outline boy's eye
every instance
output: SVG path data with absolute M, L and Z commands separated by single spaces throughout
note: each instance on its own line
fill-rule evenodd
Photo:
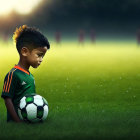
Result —
M 42 56 L 42 54 L 37 54 L 38 56 Z
M 36 54 L 40 57 L 42 55 L 40 54 Z
M 44 57 L 44 54 L 37 54 L 39 58 L 40 57 Z

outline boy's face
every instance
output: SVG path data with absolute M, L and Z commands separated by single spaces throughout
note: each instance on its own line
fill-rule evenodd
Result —
M 43 60 L 44 55 L 46 54 L 47 48 L 48 47 L 39 47 L 35 49 L 34 49 L 31 51 L 28 50 L 27 57 L 26 56 L 27 60 L 26 58 L 28 65 L 30 65 L 34 68 L 36 68 L 40 65 Z

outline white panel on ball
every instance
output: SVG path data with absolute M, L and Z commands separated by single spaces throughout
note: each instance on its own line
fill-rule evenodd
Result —
M 33 103 L 26 106 L 28 107 L 26 107 L 27 113 L 27 118 L 30 120 L 32 120 L 36 118 L 37 114 L 37 105 L 36 107 Z
M 34 103 L 38 106 L 43 106 L 43 101 L 41 97 L 41 99 L 39 98 L 34 98 Z
M 23 97 L 20 101 L 20 109 L 23 109 L 26 105 L 26 97 Z
M 34 98 L 35 99 L 41 99 L 43 98 L 39 95 L 35 95 Z

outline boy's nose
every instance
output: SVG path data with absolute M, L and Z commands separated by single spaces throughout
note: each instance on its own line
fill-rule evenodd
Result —
M 44 61 L 43 60 L 43 58 L 40 58 L 40 62 Z

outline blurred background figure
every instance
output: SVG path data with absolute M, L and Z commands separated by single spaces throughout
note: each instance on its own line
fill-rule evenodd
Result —
M 85 31 L 81 29 L 78 36 L 79 45 L 82 46 L 84 46 L 85 36 Z
M 1 44 L 5 44 L 7 48 L 11 43 L 11 37 L 8 31 L 4 31 L 6 32 L 1 32 L 0 37 L 0 47 L 1 45 L 4 46 Z
M 60 31 L 56 31 L 55 34 L 55 40 L 57 47 L 59 45 L 60 47 L 61 43 L 61 32 Z
M 92 43 L 95 43 L 96 36 L 95 35 L 95 31 L 92 29 L 90 32 L 90 39 Z
M 7 42 L 9 39 L 9 34 L 10 33 L 6 32 L 2 34 L 3 36 L 3 41 Z
M 140 45 L 140 29 L 138 29 L 137 33 L 136 37 L 137 35 L 137 43 L 139 47 Z

